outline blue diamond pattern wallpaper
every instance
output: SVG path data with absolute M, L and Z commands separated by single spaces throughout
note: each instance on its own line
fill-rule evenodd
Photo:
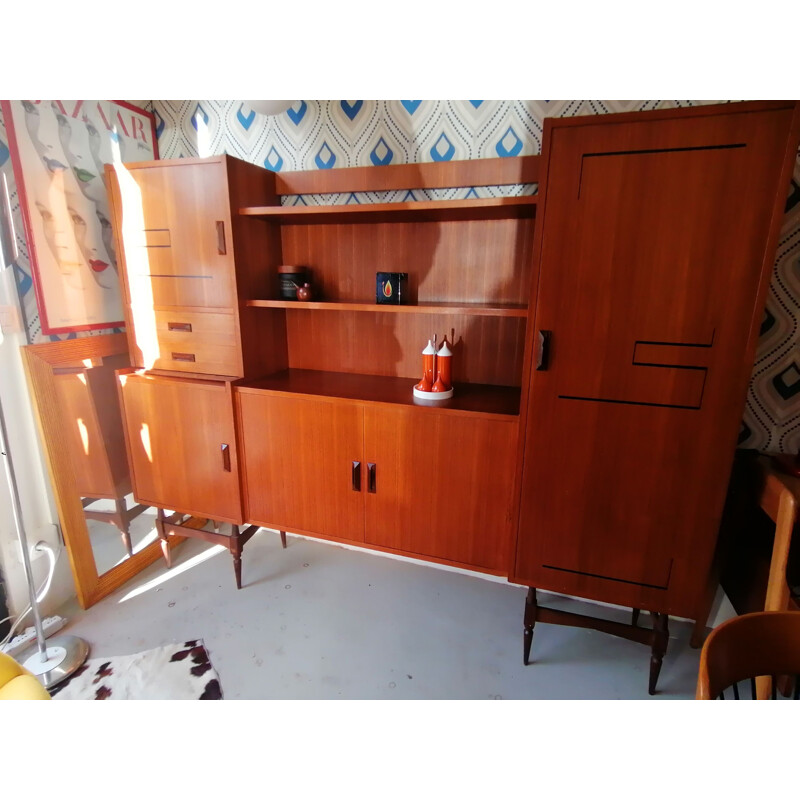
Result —
M 161 158 L 200 157 L 226 153 L 274 171 L 304 170 L 531 155 L 540 153 L 544 118 L 558 117 L 691 106 L 723 101 L 473 100 L 386 100 L 296 101 L 285 113 L 268 117 L 256 113 L 243 101 L 198 100 L 153 101 L 146 107 L 155 113 Z M 738 445 L 773 452 L 797 452 L 800 447 L 800 161 L 798 157 L 787 203 Z M 282 198 L 285 204 L 339 204 L 531 194 L 538 188 L 534 185 L 294 196 Z M 20 252 L 17 281 L 31 343 L 43 340 L 31 284 L 27 253 L 21 224 L 17 224 Z M 19 205 L 14 189 L 4 124 L 0 118 L 0 171 L 9 179 L 14 216 L 19 219 Z

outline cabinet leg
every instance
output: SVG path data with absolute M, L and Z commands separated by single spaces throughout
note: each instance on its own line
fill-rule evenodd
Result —
M 669 635 L 668 632 L 668 614 L 653 614 L 653 627 L 649 685 L 649 694 L 654 695 L 656 691 L 656 686 L 665 653 L 667 649 Z
M 167 568 L 171 568 L 171 556 L 167 533 L 164 524 L 166 518 L 163 509 L 158 508 L 156 523 L 156 527 L 160 541 L 161 550 L 167 566 Z
M 231 539 L 229 547 L 233 560 L 234 570 L 237 589 L 241 590 L 242 548 L 239 539 L 239 527 L 236 525 L 232 525 Z
M 286 549 L 287 545 L 286 532 L 282 530 L 280 532 L 280 536 L 283 549 Z
M 133 556 L 131 540 L 129 529 L 129 521 L 127 511 L 123 501 L 118 498 L 115 501 L 115 505 L 118 524 L 124 548 L 128 556 Z
M 526 598 L 524 618 L 523 651 L 523 662 L 526 667 L 529 663 L 529 659 L 532 642 L 533 631 L 536 620 L 538 608 L 535 588 L 530 587 Z
M 640 613 L 640 609 L 636 608 L 635 607 L 632 611 L 632 616 L 631 625 L 635 627 L 636 625 L 637 627 L 638 620 Z

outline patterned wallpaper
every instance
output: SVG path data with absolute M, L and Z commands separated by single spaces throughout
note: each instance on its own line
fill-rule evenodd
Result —
M 208 156 L 224 152 L 277 171 L 423 162 L 536 154 L 541 151 L 543 118 L 699 105 L 716 101 L 479 101 L 298 101 L 286 112 L 270 118 L 257 114 L 240 101 L 188 100 L 180 101 L 153 101 L 161 158 Z M 771 451 L 797 452 L 800 447 L 800 173 L 799 156 L 787 205 L 740 437 L 740 446 Z M 348 203 L 532 193 L 536 186 L 519 186 L 427 191 L 343 194 L 283 198 L 288 204 Z M 18 273 L 19 289 L 26 312 L 31 342 L 41 338 L 27 261 L 23 255 Z M 0 171 L 10 171 L 4 129 L 0 118 Z

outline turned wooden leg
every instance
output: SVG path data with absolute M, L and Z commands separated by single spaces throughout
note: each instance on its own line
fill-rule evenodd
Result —
M 132 546 L 129 528 L 129 522 L 126 508 L 120 499 L 116 499 L 115 504 L 117 516 L 119 520 L 119 527 L 123 544 L 128 556 L 133 556 Z
M 159 508 L 158 510 L 156 522 L 156 527 L 160 541 L 161 550 L 166 563 L 167 567 L 171 569 L 171 555 L 170 548 L 164 522 L 166 518 L 163 509 Z
M 286 549 L 287 545 L 286 534 L 286 532 L 281 530 L 280 533 L 281 541 L 283 549 Z
M 527 595 L 525 604 L 524 623 L 523 654 L 523 662 L 526 667 L 529 663 L 530 652 L 532 643 L 533 631 L 536 620 L 538 608 L 535 588 L 530 587 Z
M 635 627 L 637 624 L 640 613 L 640 609 L 636 608 L 635 607 L 632 611 L 632 618 L 631 625 Z
M 649 685 L 649 694 L 654 695 L 656 691 L 656 686 L 665 653 L 667 649 L 669 635 L 668 632 L 668 614 L 653 614 L 653 631 L 650 670 Z
M 233 560 L 235 577 L 237 589 L 241 590 L 241 578 L 242 560 L 241 562 L 242 548 L 239 539 L 239 527 L 232 524 L 232 532 L 229 547 Z

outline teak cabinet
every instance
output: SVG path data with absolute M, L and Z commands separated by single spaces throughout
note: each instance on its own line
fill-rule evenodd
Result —
M 687 114 L 623 115 L 609 122 L 600 117 L 548 121 L 544 218 L 537 255 L 538 281 L 531 331 L 536 352 L 542 331 L 547 332 L 547 367 L 532 370 L 527 400 L 519 527 L 512 579 L 523 584 L 693 618 L 711 561 L 742 414 L 774 251 L 794 141 L 790 137 L 795 109 L 788 103 L 749 110 L 736 104 Z
M 666 614 L 696 616 L 711 562 L 800 126 L 796 103 L 763 102 L 546 121 L 542 156 L 276 174 L 227 156 L 108 167 L 133 362 L 141 371 L 122 376 L 121 394 L 137 500 L 239 524 L 274 527 L 501 575 L 530 587 L 525 615 L 525 660 L 536 620 L 586 625 L 589 618 L 539 608 L 534 590 L 540 588 L 654 612 L 654 631 L 604 622 L 601 629 L 653 645 L 652 690 L 668 637 Z M 540 184 L 539 194 L 448 199 L 321 206 L 281 204 L 282 195 L 499 186 Z M 433 336 L 446 337 L 454 353 L 455 397 L 432 407 L 411 397 L 421 369 L 420 351 Z M 308 303 L 280 298 L 277 268 L 285 263 L 309 270 L 314 296 Z M 377 271 L 408 272 L 408 306 L 375 305 Z M 220 466 L 224 443 L 231 468 Z
M 514 421 L 483 419 L 329 399 L 298 398 L 238 387 L 236 395 L 242 445 L 242 465 L 247 519 L 257 525 L 330 537 L 500 573 L 504 571 L 513 515 L 513 486 L 497 463 L 513 464 L 518 430 Z M 468 447 L 473 456 L 468 459 L 453 457 Z
M 240 297 L 247 297 L 253 285 L 268 281 L 262 256 L 272 246 L 263 227 L 249 225 L 238 214 L 238 207 L 269 198 L 271 182 L 268 171 L 226 156 L 212 158 L 105 165 L 122 279 L 124 308 L 132 365 L 144 369 L 233 378 L 262 374 L 272 368 L 269 354 L 262 347 L 249 310 L 240 307 Z
M 239 481 L 238 456 L 233 415 L 233 400 L 229 383 L 193 380 L 134 372 L 122 372 L 120 376 L 121 404 L 135 496 L 138 502 L 215 520 L 239 524 L 243 521 Z

